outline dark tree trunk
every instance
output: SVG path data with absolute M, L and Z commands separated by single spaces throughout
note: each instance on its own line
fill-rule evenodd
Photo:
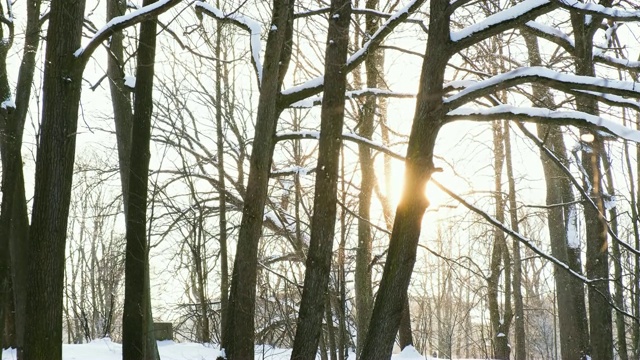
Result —
M 262 229 L 269 177 L 275 143 L 275 133 L 277 120 L 281 111 L 277 104 L 278 96 L 291 54 L 291 40 L 293 29 L 293 8 L 294 0 L 274 0 L 274 6 L 272 23 L 277 30 L 269 32 L 264 59 L 263 75 L 261 83 L 252 153 L 250 161 L 250 168 L 236 253 L 233 270 L 227 315 L 227 321 L 224 327 L 222 345 L 229 360 L 249 360 L 254 358 L 255 325 L 254 320 L 257 268 L 258 244 Z
M 429 36 L 421 76 L 419 90 L 406 159 L 405 183 L 402 196 L 398 206 L 383 275 L 375 302 L 368 333 L 360 359 L 376 359 L 389 358 L 402 316 L 403 307 L 406 301 L 407 291 L 416 257 L 417 247 L 423 215 L 429 203 L 425 195 L 425 186 L 435 169 L 433 162 L 433 151 L 438 132 L 444 115 L 442 107 L 442 89 L 445 69 L 451 50 L 448 45 L 450 37 L 448 16 L 444 15 L 449 4 L 448 0 L 433 0 L 430 4 L 431 14 L 444 14 L 430 19 Z
M 311 224 L 310 244 L 306 262 L 304 286 L 291 359 L 315 359 L 322 327 L 322 318 L 324 303 L 331 267 L 331 260 L 336 217 L 337 193 L 337 183 L 342 143 L 341 139 L 344 117 L 346 78 L 346 60 L 349 41 L 349 29 L 351 13 L 351 0 L 332 0 L 330 9 L 329 24 L 325 57 L 325 87 L 321 112 L 321 129 L 320 133 L 313 213 Z
M 12 290 L 12 298 L 5 299 L 14 303 L 10 306 L 15 310 L 14 317 L 15 332 L 10 345 L 17 349 L 18 358 L 22 358 L 25 325 L 27 269 L 27 245 L 29 225 L 25 192 L 21 151 L 23 132 L 30 96 L 35 67 L 35 60 L 40 40 L 40 0 L 29 0 L 27 4 L 27 19 L 22 60 L 18 73 L 18 78 L 15 95 L 16 108 L 0 115 L 0 127 L 4 135 L 0 137 L 0 155 L 2 159 L 2 205 L 0 213 L 0 248 L 9 249 L 3 254 L 10 263 L 3 265 L 5 269 L 11 269 L 10 273 L 0 274 L 0 279 L 4 276 L 11 276 Z M 10 87 L 6 74 L 6 63 L 3 59 L 1 67 L 5 70 L 0 77 L 0 85 L 3 89 L 2 99 L 10 97 Z
M 53 359 L 62 359 L 62 308 L 65 261 L 65 244 L 73 171 L 79 102 L 81 93 L 82 65 L 74 53 L 80 46 L 85 2 L 80 0 L 74 2 L 52 1 L 49 16 L 44 72 L 42 116 L 39 146 L 37 152 L 35 186 L 29 244 L 29 275 L 27 291 L 26 324 L 24 354 L 26 360 Z
M 548 223 L 552 255 L 557 259 L 568 264 L 575 273 L 582 273 L 579 239 L 575 238 L 569 242 L 568 236 L 577 225 L 573 219 L 577 216 L 571 184 L 567 176 L 558 166 L 568 166 L 567 152 L 560 127 L 537 124 L 538 135 L 546 140 L 544 144 L 563 164 L 556 164 L 553 159 L 542 151 L 540 156 L 544 173 L 547 192 L 546 199 L 547 205 L 569 204 L 564 206 L 553 206 L 548 209 L 547 218 Z M 561 354 L 563 359 L 581 359 L 589 353 L 589 340 L 588 325 L 585 302 L 584 284 L 562 269 L 554 266 L 554 275 L 556 286 Z M 534 106 L 553 108 L 552 96 L 547 89 L 539 85 L 533 85 Z M 542 64 L 537 39 L 530 35 L 525 35 L 525 41 L 528 49 L 529 61 L 532 66 L 538 66 Z
M 123 44 L 124 37 L 122 31 L 115 31 L 110 40 L 107 74 L 109 79 L 116 134 L 119 164 L 119 169 L 123 198 L 123 205 L 126 220 L 128 215 L 129 197 L 128 187 L 129 183 L 132 134 L 132 108 L 129 94 L 132 90 L 124 86 L 124 75 L 123 67 L 124 63 Z M 145 297 L 147 312 L 147 326 L 145 332 L 147 336 L 147 345 L 146 360 L 159 360 L 155 337 L 152 330 L 153 326 L 152 310 L 150 304 L 150 283 L 148 269 L 145 281 Z M 107 21 L 126 12 L 126 2 L 121 0 L 108 0 L 107 5 Z
M 147 359 L 148 352 L 149 322 L 150 303 L 147 301 L 149 284 L 148 279 L 148 255 L 146 231 L 146 219 L 151 127 L 151 119 L 153 107 L 153 85 L 156 43 L 156 18 L 141 22 L 138 51 L 133 121 L 128 190 L 129 195 L 127 215 L 125 274 L 125 296 L 123 314 L 123 360 L 140 360 Z M 144 0 L 143 5 L 153 4 L 154 0 Z
M 588 279 L 609 279 L 607 227 L 602 194 L 601 155 L 604 151 L 603 140 L 598 134 L 594 134 L 595 140 L 589 144 L 582 143 L 581 159 L 583 183 L 585 190 L 595 203 L 597 208 L 585 203 L 584 210 L 586 240 L 587 244 L 586 271 Z M 589 305 L 589 323 L 592 351 L 591 356 L 595 359 L 605 359 L 613 357 L 612 317 L 610 303 L 611 299 L 608 280 L 596 282 L 589 287 L 588 297 Z M 593 51 L 593 37 L 598 25 L 599 20 L 593 19 L 587 22 L 585 14 L 571 13 L 571 21 L 574 32 L 576 53 L 575 57 L 575 70 L 577 75 L 594 76 Z M 576 95 L 576 110 L 595 115 L 599 115 L 598 104 L 594 99 L 583 95 Z
M 410 302 L 407 295 L 402 311 L 402 315 L 399 327 L 398 336 L 399 345 L 401 349 L 404 349 L 406 346 L 413 345 L 412 329 L 411 325 Z

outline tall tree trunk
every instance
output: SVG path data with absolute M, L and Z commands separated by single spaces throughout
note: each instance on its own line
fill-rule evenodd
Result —
M 613 357 L 612 313 L 609 304 L 611 299 L 608 280 L 609 276 L 607 228 L 602 193 L 601 155 L 604 150 L 602 138 L 595 132 L 593 141 L 589 144 L 583 142 L 581 154 L 582 176 L 585 190 L 591 197 L 597 208 L 585 204 L 584 211 L 587 252 L 586 274 L 589 279 L 604 279 L 593 284 L 589 287 L 588 297 L 589 305 L 589 323 L 592 351 L 591 356 L 595 359 L 605 359 Z M 595 76 L 593 60 L 593 36 L 598 27 L 598 19 L 587 20 L 585 14 L 571 13 L 571 19 L 575 40 L 575 70 L 577 75 Z M 596 101 L 588 96 L 577 94 L 576 99 L 576 110 L 593 115 L 599 115 L 598 105 Z M 583 129 L 580 134 L 588 134 Z
M 524 312 L 524 308 L 522 292 L 522 269 L 520 248 L 520 244 L 517 239 L 513 239 L 513 277 L 512 282 L 515 316 L 515 360 L 526 360 L 526 354 L 525 325 Z M 517 212 L 517 208 L 515 180 L 513 173 L 513 168 L 509 124 L 505 121 L 503 130 L 504 138 L 505 159 L 508 183 L 508 191 L 509 211 L 511 227 L 515 232 L 519 232 L 519 220 Z
M 557 259 L 569 265 L 572 270 L 577 273 L 582 273 L 582 268 L 580 256 L 580 240 L 577 236 L 576 212 L 571 184 L 568 178 L 547 154 L 541 151 L 541 158 L 546 184 L 546 202 L 549 207 L 547 215 L 552 255 Z M 556 266 L 554 270 L 554 275 L 556 286 L 561 354 L 563 359 L 583 359 L 585 355 L 589 354 L 589 340 L 588 325 L 585 302 L 584 284 Z M 561 161 L 563 166 L 568 166 L 567 152 L 561 130 L 558 126 L 551 126 L 536 124 L 539 137 L 544 138 L 546 147 Z M 533 85 L 533 91 L 534 105 L 552 108 L 553 98 L 549 91 L 540 85 Z M 527 46 L 530 65 L 535 66 L 542 65 L 538 43 L 536 38 L 528 34 L 524 38 Z
M 227 312 L 228 316 L 223 332 L 222 345 L 229 360 L 249 360 L 254 358 L 255 325 L 254 320 L 257 268 L 258 244 L 262 229 L 269 177 L 275 143 L 275 132 L 278 117 L 282 110 L 277 104 L 281 86 L 291 55 L 291 41 L 293 30 L 293 16 L 294 0 L 274 0 L 272 23 L 276 28 L 268 34 L 258 105 L 255 132 L 250 163 L 250 169 L 235 259 Z
M 493 351 L 493 357 L 502 360 L 510 360 L 510 346 L 508 340 L 510 324 L 512 319 L 510 292 L 510 268 L 509 253 L 504 232 L 496 228 L 494 232 L 494 240 L 491 258 L 490 275 L 487 279 L 487 294 L 492 331 Z M 502 192 L 502 174 L 505 156 L 502 125 L 500 121 L 494 121 L 493 126 L 494 160 L 495 182 L 494 198 L 496 219 L 503 224 L 505 219 L 504 208 L 504 202 Z M 504 311 L 501 316 L 500 311 L 499 286 L 503 266 L 504 268 L 504 276 L 505 298 L 503 303 Z
M 153 108 L 153 85 L 156 45 L 156 18 L 141 22 L 137 60 L 137 64 L 131 148 L 129 167 L 129 180 L 128 184 L 129 202 L 126 212 L 127 216 L 125 272 L 125 296 L 123 314 L 123 360 L 139 360 L 148 359 L 149 333 L 149 320 L 150 305 L 149 301 L 148 258 L 146 220 L 151 127 L 151 119 Z M 144 0 L 143 5 L 153 4 L 154 0 Z
M 3 255 L 9 263 L 3 267 L 12 271 L 1 276 L 11 276 L 13 298 L 5 299 L 14 303 L 11 307 L 15 310 L 15 340 L 11 345 L 17 349 L 18 358 L 21 359 L 24 339 L 26 302 L 27 270 L 27 245 L 29 226 L 21 152 L 23 133 L 30 97 L 36 62 L 35 60 L 40 40 L 40 0 L 28 0 L 27 5 L 27 18 L 22 59 L 18 72 L 18 77 L 15 94 L 15 108 L 0 116 L 0 126 L 3 134 L 0 138 L 0 156 L 2 160 L 2 204 L 0 212 L 0 248 L 7 249 Z M 7 77 L 7 66 L 6 61 L 2 60 L 3 73 L 0 77 L 0 85 L 3 89 L 1 96 L 4 100 L 10 97 L 10 86 Z
M 358 244 L 356 252 L 355 283 L 356 309 L 357 341 L 356 349 L 359 354 L 364 345 L 373 304 L 373 293 L 371 281 L 372 237 L 370 221 L 370 213 L 371 201 L 375 179 L 374 165 L 370 147 L 364 144 L 358 144 L 358 150 L 361 173 L 358 209 L 359 218 L 358 223 Z M 376 96 L 368 96 L 362 106 L 357 127 L 360 136 L 371 139 L 373 134 L 376 109 Z M 367 88 L 377 88 L 381 82 L 381 75 L 378 65 L 382 56 L 382 50 L 377 50 L 369 53 L 365 60 L 366 82 Z M 375 33 L 379 27 L 379 18 L 368 12 L 365 16 L 365 39 Z M 378 6 L 379 0 L 366 0 L 366 8 L 376 10 Z
M 314 205 L 311 226 L 310 243 L 307 258 L 304 285 L 291 359 L 315 359 L 322 327 L 322 318 L 325 294 L 327 290 L 331 266 L 331 260 L 336 217 L 337 193 L 337 185 L 344 118 L 346 82 L 346 62 L 349 40 L 349 29 L 351 14 L 351 0 L 332 0 L 330 8 L 329 23 L 325 56 L 325 89 L 323 97 L 321 113 L 321 129 L 319 142 L 317 171 L 315 186 Z
M 612 250 L 614 270 L 614 282 L 615 294 L 613 299 L 616 306 L 621 310 L 625 310 L 623 277 L 622 262 L 623 260 L 621 256 L 620 246 L 617 241 L 612 241 Z M 616 319 L 617 353 L 621 360 L 628 360 L 627 331 L 626 332 L 625 315 L 620 311 L 616 311 Z M 606 172 L 607 196 L 611 197 L 610 201 L 614 201 L 613 197 L 615 193 L 615 188 L 612 171 L 612 165 L 606 153 L 602 158 Z M 619 233 L 618 214 L 616 206 L 614 205 L 609 208 L 609 216 L 611 220 L 611 231 L 617 236 Z
M 74 2 L 52 1 L 49 16 L 49 28 L 47 35 L 43 89 L 43 100 L 40 139 L 36 157 L 35 186 L 29 244 L 29 275 L 27 291 L 26 326 L 24 345 L 25 360 L 48 359 L 62 359 L 62 306 L 64 281 L 66 233 L 72 182 L 79 105 L 83 66 L 73 52 L 80 47 L 85 2 L 81 0 Z
M 132 108 L 129 93 L 132 91 L 124 86 L 124 48 L 123 43 L 124 37 L 122 31 L 117 31 L 112 34 L 109 49 L 109 54 L 107 68 L 107 74 L 109 81 L 116 133 L 120 178 L 123 197 L 123 206 L 126 220 L 128 215 L 129 197 L 128 185 L 129 186 L 130 165 L 133 119 Z M 153 321 L 151 303 L 149 271 L 147 270 L 144 289 L 147 312 L 147 345 L 146 360 L 159 360 L 157 345 L 153 331 Z M 107 21 L 117 16 L 125 15 L 126 7 L 126 2 L 122 0 L 107 0 Z
M 448 45 L 450 37 L 449 24 L 449 17 L 445 15 L 449 4 L 448 0 L 431 0 L 430 5 L 430 14 L 444 14 L 430 19 L 429 36 L 422 68 L 419 89 L 406 158 L 405 183 L 402 196 L 397 209 L 387 257 L 368 332 L 360 359 L 373 359 L 390 358 L 395 338 L 402 316 L 402 310 L 406 300 L 407 292 L 417 252 L 417 247 L 423 216 L 429 203 L 425 194 L 425 186 L 435 169 L 433 162 L 433 151 L 444 114 L 442 104 L 444 72 L 451 50 Z
M 221 59 L 222 53 L 221 48 L 222 32 L 222 24 L 218 23 L 217 27 L 215 48 L 216 66 L 216 123 L 217 151 L 218 165 L 217 163 L 218 180 L 220 185 L 220 189 L 226 189 L 226 184 L 224 164 L 224 143 L 223 122 L 222 113 L 223 109 L 222 104 L 222 90 L 223 72 Z M 228 298 L 229 284 L 227 238 L 226 191 L 220 191 L 219 196 L 219 235 L 220 257 L 220 302 L 221 306 L 220 313 L 220 323 L 225 325 L 227 316 Z M 220 334 L 220 338 L 224 338 L 224 334 Z M 221 326 L 221 332 L 226 330 Z M 219 1 L 215 4 L 219 7 Z

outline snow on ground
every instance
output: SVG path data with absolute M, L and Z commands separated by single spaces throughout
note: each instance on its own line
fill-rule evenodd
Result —
M 87 344 L 63 344 L 63 360 L 120 360 L 122 352 L 122 344 L 112 342 L 108 339 L 99 339 Z M 158 344 L 161 360 L 214 360 L 217 356 L 219 352 L 218 344 L 206 345 L 195 343 L 176 343 L 172 341 L 160 341 Z M 256 360 L 282 360 L 289 359 L 291 354 L 291 349 L 280 349 L 266 346 L 256 346 Z M 391 360 L 436 360 L 435 358 L 425 357 L 419 354 L 413 347 L 410 346 L 404 349 L 402 353 L 392 356 Z M 3 350 L 1 360 L 13 360 L 17 358 L 14 350 Z M 356 360 L 355 354 L 351 353 L 348 360 Z

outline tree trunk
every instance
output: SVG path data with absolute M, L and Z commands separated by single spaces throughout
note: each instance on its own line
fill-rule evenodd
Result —
M 322 318 L 325 294 L 327 289 L 331 267 L 331 260 L 336 217 L 337 193 L 337 185 L 344 118 L 346 79 L 346 62 L 349 40 L 349 29 L 351 14 L 351 0 L 331 0 L 330 16 L 325 58 L 325 87 L 321 112 L 321 129 L 319 143 L 313 214 L 311 222 L 310 244 L 307 258 L 304 285 L 291 359 L 315 359 L 322 327 Z
M 216 36 L 215 55 L 216 59 L 216 128 L 218 165 L 217 163 L 218 178 L 220 185 L 220 189 L 226 189 L 226 184 L 224 164 L 224 141 L 222 111 L 222 78 L 223 80 L 221 54 L 222 25 L 218 23 L 217 27 Z M 228 264 L 227 236 L 226 191 L 220 191 L 219 196 L 219 234 L 220 256 L 220 269 L 221 273 L 220 284 L 220 303 L 221 307 L 220 312 L 220 323 L 225 325 L 227 316 L 229 283 Z M 225 328 L 221 326 L 221 332 L 224 332 Z M 224 338 L 224 334 L 220 334 L 220 338 Z M 219 7 L 219 0 L 217 4 Z
M 625 310 L 623 275 L 622 263 L 623 259 L 621 255 L 620 246 L 617 241 L 612 241 L 612 250 L 614 270 L 614 282 L 615 294 L 613 299 L 616 306 L 621 310 Z M 625 315 L 620 311 L 616 311 L 616 321 L 617 349 L 617 353 L 621 360 L 628 360 L 628 347 L 626 338 L 627 334 L 625 320 Z M 605 169 L 609 169 L 606 173 L 607 192 L 609 196 L 613 197 L 615 193 L 615 187 L 611 168 L 612 164 L 607 155 L 602 157 Z M 619 234 L 618 213 L 615 205 L 608 209 L 611 222 L 610 226 L 612 231 L 616 236 Z
M 401 320 L 403 307 L 406 301 L 407 291 L 416 257 L 418 240 L 420 234 L 423 215 L 429 204 L 425 194 L 425 186 L 435 169 L 433 162 L 433 150 L 443 116 L 442 99 L 444 72 L 451 50 L 447 45 L 450 37 L 448 16 L 444 15 L 430 18 L 429 35 L 425 56 L 423 63 L 419 89 L 406 158 L 405 183 L 402 196 L 397 209 L 385 267 L 376 299 L 364 348 L 359 359 L 373 359 L 390 358 L 395 338 Z M 433 0 L 430 4 L 431 14 L 445 14 L 449 3 L 447 0 Z
M 502 360 L 510 360 L 510 346 L 508 340 L 510 324 L 512 319 L 510 292 L 510 261 L 504 232 L 496 228 L 494 232 L 494 240 L 491 258 L 490 275 L 487 279 L 487 294 L 492 332 L 493 350 L 493 357 Z M 495 183 L 494 197 L 495 207 L 495 218 L 503 224 L 505 219 L 504 208 L 504 202 L 502 194 L 502 174 L 505 154 L 503 136 L 502 123 L 496 120 L 493 125 L 494 159 Z M 502 317 L 500 313 L 499 288 L 502 269 L 504 266 L 504 276 L 505 298 L 503 303 L 504 309 Z
M 364 345 L 373 305 L 373 294 L 371 280 L 372 238 L 370 220 L 370 213 L 371 201 L 375 179 L 374 163 L 370 147 L 365 144 L 358 144 L 358 150 L 361 175 L 358 208 L 359 219 L 358 224 L 358 244 L 356 252 L 355 283 L 356 309 L 357 341 L 356 349 L 359 354 Z M 377 101 L 375 96 L 368 96 L 362 106 L 359 121 L 357 125 L 359 135 L 371 140 L 374 130 L 374 122 Z M 379 72 L 379 63 L 382 57 L 382 51 L 378 49 L 369 53 L 365 61 L 365 68 L 367 81 L 366 88 L 377 88 L 381 82 L 382 73 Z M 379 17 L 366 13 L 365 18 L 365 37 L 373 35 L 379 29 Z M 379 0 L 367 0 L 366 8 L 374 10 L 378 8 Z
M 512 283 L 515 313 L 515 360 L 526 360 L 526 354 L 525 326 L 523 296 L 521 292 L 522 284 L 522 269 L 520 248 L 520 244 L 517 239 L 513 239 L 513 276 Z M 513 168 L 509 124 L 505 121 L 504 128 L 504 140 L 505 156 L 508 184 L 509 189 L 508 194 L 510 221 L 512 230 L 519 233 L 519 221 L 517 212 L 517 208 L 515 180 L 513 173 Z
M 123 314 L 123 360 L 141 360 L 150 358 L 148 346 L 156 341 L 149 341 L 150 331 L 149 323 L 150 303 L 148 299 L 150 295 L 148 272 L 148 255 L 146 229 L 146 220 L 151 127 L 153 104 L 152 96 L 156 45 L 156 18 L 141 22 L 137 60 L 137 64 L 131 150 L 129 163 L 130 169 L 128 186 L 129 202 L 126 212 L 127 216 L 125 272 L 125 296 Z M 153 4 L 154 0 L 144 0 L 143 5 Z
M 582 146 L 581 157 L 583 184 L 585 190 L 596 204 L 597 208 L 585 204 L 584 209 L 585 227 L 587 247 L 586 275 L 590 279 L 608 279 L 609 275 L 607 228 L 602 192 L 601 154 L 604 150 L 602 139 L 596 132 L 594 141 L 589 144 L 583 142 Z M 589 305 L 589 323 L 592 351 L 591 356 L 595 359 L 605 359 L 613 357 L 612 313 L 609 304 L 611 300 L 608 280 L 596 282 L 589 287 L 588 297 Z M 577 75 L 594 76 L 593 53 L 593 36 L 598 27 L 598 21 L 594 19 L 587 20 L 585 14 L 571 13 L 571 21 L 574 32 L 576 53 L 575 57 L 575 70 Z M 599 115 L 598 105 L 596 101 L 588 96 L 577 94 L 576 99 L 576 110 L 593 115 Z M 581 134 L 588 133 L 582 130 Z
M 17 356 L 21 360 L 24 339 L 25 323 L 27 275 L 27 245 L 29 226 L 23 171 L 21 151 L 24 127 L 30 98 L 32 82 L 36 63 L 35 60 L 40 40 L 40 0 L 28 0 L 27 5 L 27 19 L 22 60 L 18 73 L 15 100 L 16 108 L 0 116 L 0 122 L 4 135 L 0 137 L 0 155 L 2 159 L 2 205 L 0 213 L 0 248 L 8 249 L 4 255 L 8 259 L 11 272 L 3 276 L 12 276 L 12 298 L 6 300 L 14 302 L 11 307 L 15 309 L 15 341 L 10 345 L 17 349 Z M 4 90 L 3 99 L 10 97 L 9 84 L 6 74 L 6 62 L 2 61 L 2 66 L 5 71 L 0 78 Z
M 132 90 L 124 87 L 124 70 L 123 41 L 124 37 L 122 31 L 117 31 L 112 34 L 109 48 L 110 52 L 108 59 L 107 73 L 109 80 L 116 133 L 120 175 L 123 198 L 123 206 L 126 219 L 128 213 L 129 199 L 128 187 L 129 183 L 132 134 L 132 108 L 129 94 Z M 151 304 L 149 271 L 147 270 L 147 279 L 145 279 L 145 298 L 147 310 L 147 347 L 146 360 L 159 360 L 157 345 L 153 331 L 153 321 Z M 126 2 L 121 0 L 107 0 L 107 21 L 126 12 Z
M 64 282 L 66 232 L 71 192 L 77 125 L 83 66 L 73 54 L 80 46 L 84 14 L 84 0 L 74 2 L 52 1 L 49 16 L 43 85 L 43 100 L 40 139 L 36 157 L 35 186 L 29 244 L 29 275 L 27 291 L 26 322 L 24 353 L 26 360 L 49 359 L 62 359 L 62 306 Z
M 547 192 L 546 202 L 550 207 L 547 214 L 552 256 L 569 265 L 572 270 L 577 273 L 582 273 L 582 267 L 580 257 L 580 243 L 577 233 L 576 212 L 571 184 L 566 175 L 559 169 L 560 165 L 568 166 L 567 153 L 561 130 L 558 126 L 550 126 L 537 124 L 537 130 L 539 137 L 544 138 L 546 146 L 563 164 L 555 164 L 552 158 L 542 151 L 540 156 L 544 173 Z M 556 286 L 561 354 L 563 359 L 583 359 L 589 352 L 589 339 L 584 290 L 584 284 L 556 266 L 554 270 L 554 275 Z M 538 66 L 542 64 L 537 39 L 529 34 L 524 36 L 528 51 L 529 61 L 532 66 Z M 534 106 L 552 107 L 552 97 L 548 90 L 539 85 L 533 85 Z
M 254 321 L 258 244 L 261 233 L 268 187 L 269 175 L 275 143 L 275 133 L 277 120 L 282 110 L 277 107 L 278 96 L 291 54 L 291 40 L 293 29 L 293 8 L 294 0 L 274 0 L 274 5 L 272 23 L 276 30 L 269 32 L 264 60 L 252 153 L 250 161 L 250 169 L 243 208 L 243 214 L 239 232 L 227 313 L 228 317 L 223 332 L 222 345 L 229 360 L 249 360 L 254 358 L 255 325 Z

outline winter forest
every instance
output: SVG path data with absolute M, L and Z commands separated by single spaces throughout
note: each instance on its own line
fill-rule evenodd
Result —
M 633 0 L 275 0 L 268 1 L 210 0 L 1 0 L 0 5 L 0 149 L 1 166 L 0 253 L 0 336 L 3 360 L 104 359 L 89 351 L 76 358 L 68 351 L 103 341 L 120 350 L 108 360 L 403 359 L 630 360 L 640 359 L 640 3 Z M 173 356 L 156 336 L 160 323 L 172 324 Z M 178 344 L 211 351 L 204 355 L 178 350 Z

